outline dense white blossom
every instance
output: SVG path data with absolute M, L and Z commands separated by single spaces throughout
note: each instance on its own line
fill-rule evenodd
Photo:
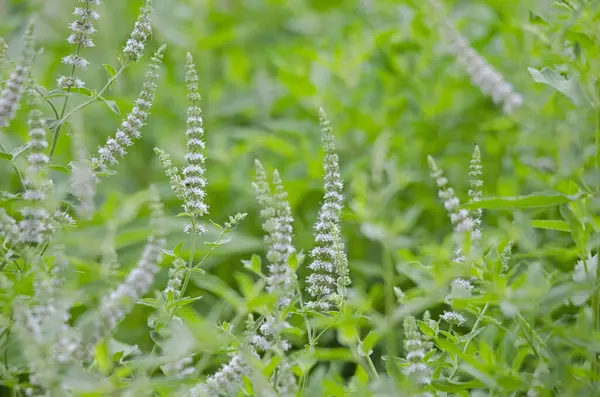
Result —
M 156 82 L 166 47 L 164 44 L 154 54 L 143 84 L 143 88 L 138 97 L 132 110 L 122 122 L 117 131 L 115 136 L 108 139 L 105 145 L 100 147 L 97 154 L 92 160 L 93 168 L 100 171 L 106 171 L 112 166 L 118 163 L 118 159 L 126 156 L 126 148 L 133 145 L 134 141 L 138 139 L 141 135 L 140 130 L 148 116 L 153 103 L 156 89 Z
M 425 361 L 426 352 L 422 340 L 422 338 L 418 330 L 415 318 L 411 316 L 407 316 L 404 320 L 404 330 L 405 338 L 404 342 L 405 350 L 405 357 L 408 364 L 404 369 L 404 373 L 413 380 L 418 386 L 423 387 L 430 384 L 432 372 Z
M 452 325 L 462 325 L 466 320 L 463 315 L 453 311 L 444 311 L 444 312 L 440 317 L 440 319 Z
M 146 41 L 152 33 L 150 16 L 152 12 L 152 0 L 146 0 L 144 6 L 140 9 L 140 13 L 134 25 L 134 28 L 129 37 L 123 50 L 126 59 L 130 59 L 136 62 L 143 54 Z
M 274 194 L 267 180 L 265 171 L 261 163 L 255 159 L 256 178 L 253 186 L 257 200 L 261 206 L 262 227 L 265 232 L 265 243 L 267 250 L 267 260 L 269 261 L 267 281 L 267 292 L 279 295 L 278 308 L 284 308 L 288 306 L 293 298 L 296 275 L 290 267 L 288 261 L 289 257 L 296 251 L 292 241 L 293 237 L 293 229 L 292 225 L 293 219 L 290 206 L 279 174 L 276 169 L 273 174 L 273 184 L 275 188 Z
M 47 165 L 49 161 L 46 151 L 48 144 L 46 137 L 46 126 L 43 114 L 39 109 L 39 101 L 36 93 L 32 88 L 29 95 L 31 108 L 28 119 L 29 141 L 27 157 L 28 165 L 23 182 L 25 190 L 23 196 L 28 203 L 21 211 L 23 218 L 19 223 L 20 233 L 19 240 L 26 243 L 41 244 L 45 242 L 54 229 L 54 221 L 46 206 L 47 197 L 53 188 L 47 173 Z
M 33 33 L 33 24 L 30 23 L 25 34 L 25 42 L 21 60 L 4 84 L 4 88 L 0 92 L 0 128 L 8 126 L 11 121 L 15 116 L 20 103 L 21 97 L 25 89 L 25 84 L 28 78 L 34 50 Z
M 306 304 L 308 308 L 319 310 L 330 310 L 339 299 L 336 282 L 337 278 L 335 262 L 339 252 L 335 248 L 335 230 L 340 227 L 340 218 L 343 205 L 343 184 L 341 180 L 339 168 L 339 160 L 335 150 L 335 146 L 330 124 L 322 108 L 319 113 L 322 130 L 322 141 L 325 152 L 324 167 L 324 199 L 314 228 L 315 240 L 315 246 L 311 252 L 312 261 L 308 267 L 310 271 L 307 281 L 307 291 L 313 299 Z
M 57 82 L 58 87 L 68 89 L 84 87 L 85 83 L 74 75 L 77 68 L 86 68 L 90 63 L 81 54 L 82 48 L 94 47 L 92 36 L 96 31 L 93 21 L 99 18 L 99 14 L 95 10 L 89 7 L 102 3 L 98 0 L 80 0 L 81 7 L 76 7 L 73 13 L 77 19 L 71 22 L 69 26 L 71 33 L 67 38 L 67 42 L 72 45 L 76 46 L 74 52 L 62 58 L 63 63 L 71 66 L 70 75 L 66 77 L 62 75 L 58 77 Z
M 201 98 L 198 92 L 198 78 L 191 54 L 188 53 L 186 57 L 186 80 L 188 93 L 187 97 L 190 102 L 187 112 L 186 128 L 187 144 L 187 153 L 185 157 L 187 165 L 183 170 L 183 183 L 185 187 L 185 206 L 187 211 L 198 216 L 202 216 L 208 213 L 209 208 L 205 200 L 206 195 L 205 160 L 205 147 L 202 109 L 197 105 Z M 200 234 L 205 232 L 204 228 L 200 225 L 195 225 L 195 232 Z

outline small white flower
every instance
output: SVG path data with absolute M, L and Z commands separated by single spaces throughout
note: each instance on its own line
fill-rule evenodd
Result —
M 25 36 L 25 44 L 22 55 L 22 59 L 15 69 L 10 75 L 3 88 L 0 92 L 0 128 L 8 126 L 15 116 L 20 103 L 21 97 L 25 90 L 25 83 L 30 73 L 29 69 L 33 56 L 34 47 L 33 40 L 33 25 L 29 24 Z
M 163 45 L 158 49 L 154 55 L 143 85 L 144 89 L 140 93 L 136 105 L 122 122 L 114 138 L 109 138 L 104 146 L 100 147 L 97 154 L 92 160 L 92 164 L 95 170 L 106 171 L 112 166 L 118 163 L 118 159 L 124 157 L 126 153 L 125 148 L 132 145 L 134 140 L 138 139 L 141 136 L 140 129 L 144 123 L 154 99 L 154 95 L 156 88 L 155 84 L 166 47 Z
M 150 24 L 150 15 L 152 12 L 152 0 L 146 0 L 144 6 L 140 9 L 140 13 L 134 25 L 134 28 L 129 37 L 123 50 L 127 60 L 130 59 L 136 61 L 142 56 L 146 41 L 153 31 Z
M 444 314 L 441 315 L 440 318 L 441 319 L 449 324 L 453 325 L 457 325 L 461 326 L 466 321 L 465 317 L 458 313 L 453 311 L 444 311 Z
M 320 120 L 322 131 L 323 146 L 325 151 L 324 172 L 324 200 L 319 213 L 318 219 L 314 228 L 315 241 L 316 245 L 311 252 L 312 261 L 308 266 L 312 272 L 307 278 L 307 290 L 313 299 L 307 303 L 307 307 L 319 310 L 330 310 L 339 297 L 337 293 L 338 287 L 335 276 L 346 281 L 347 275 L 335 274 L 336 267 L 334 264 L 338 255 L 343 254 L 334 248 L 336 240 L 333 235 L 339 230 L 340 218 L 343 205 L 343 188 L 339 168 L 339 160 L 335 150 L 335 145 L 329 121 L 324 111 L 320 108 Z

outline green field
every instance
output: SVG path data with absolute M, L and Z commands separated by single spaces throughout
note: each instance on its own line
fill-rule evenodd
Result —
M 13 396 L 508 396 L 599 396 L 600 384 L 600 271 L 598 263 L 600 193 L 600 0 L 156 0 L 152 1 L 0 0 L 0 110 L 0 395 Z M 171 158 L 165 170 L 155 148 Z

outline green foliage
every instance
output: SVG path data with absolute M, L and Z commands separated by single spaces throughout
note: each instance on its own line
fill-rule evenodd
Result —
M 45 395 L 62 396 L 66 387 L 75 396 L 180 396 L 212 376 L 238 354 L 250 369 L 239 377 L 238 395 L 360 396 L 596 396 L 600 385 L 600 271 L 598 267 L 600 188 L 599 2 L 594 0 L 446 1 L 156 0 L 144 55 L 134 62 L 121 54 L 144 1 L 106 1 L 98 6 L 94 46 L 80 52 L 91 64 L 76 71 L 85 88 L 55 88 L 57 77 L 72 71 L 61 60 L 75 50 L 66 40 L 73 7 L 85 5 L 74 0 L 0 1 L 0 34 L 8 45 L 7 56 L 0 41 L 0 89 L 4 89 L 27 47 L 25 34 L 30 19 L 35 27 L 35 51 L 28 90 L 36 93 L 48 132 L 47 173 L 55 183 L 45 207 L 73 215 L 77 227 L 66 227 L 68 218 L 47 215 L 58 232 L 41 245 L 11 242 L 12 220 L 35 219 L 20 212 L 35 205 L 27 199 L 30 148 L 27 118 L 35 104 L 24 91 L 15 119 L 0 129 L 0 325 L 0 383 L 3 395 L 22 396 L 40 379 L 49 387 Z M 258 205 L 252 189 L 254 159 L 259 158 L 266 170 L 278 169 L 294 218 L 294 252 L 286 260 L 303 292 L 314 241 L 313 228 L 323 197 L 323 160 L 318 121 L 320 106 L 327 111 L 339 157 L 345 200 L 336 248 L 351 278 L 335 311 L 321 312 L 305 308 L 306 292 L 282 310 L 276 293 L 267 292 L 269 268 Z M 81 170 L 97 171 L 87 162 L 134 108 L 154 51 L 167 47 L 156 84 L 155 101 L 136 142 L 118 165 L 99 173 L 90 217 L 78 216 L 83 197 L 73 192 L 71 177 Z M 147 240 L 163 238 L 166 244 L 151 287 L 102 339 L 84 356 L 54 365 L 51 343 L 73 343 L 94 333 L 103 304 L 136 267 Z M 187 210 L 184 177 L 187 115 L 186 54 L 195 60 L 203 116 L 207 214 Z M 439 27 L 445 20 L 523 96 L 523 105 L 507 116 L 451 51 Z M 455 211 L 483 209 L 481 240 L 454 229 L 427 168 L 427 155 L 433 156 L 462 204 Z M 254 357 L 249 342 L 269 316 L 280 309 L 278 323 L 290 323 L 276 337 L 292 345 L 288 351 L 276 348 Z M 469 162 L 475 141 L 481 151 L 483 199 L 470 202 Z M 28 314 L 52 306 L 61 314 L 43 319 L 44 343 L 23 323 Z M 165 219 L 157 221 L 151 185 L 155 186 L 165 207 Z M 408 370 L 416 362 L 427 366 L 428 382 Z M 413 347 L 408 350 L 402 326 L 408 318 Z M 298 390 L 284 392 L 281 385 L 292 374 Z M 462 316 L 465 321 L 446 321 L 449 312 Z M 462 290 L 457 280 L 470 281 L 472 289 Z M 48 287 L 60 279 L 58 292 Z M 183 232 L 191 221 L 192 236 Z

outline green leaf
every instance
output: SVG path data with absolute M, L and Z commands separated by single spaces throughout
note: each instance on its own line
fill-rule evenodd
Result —
M 435 335 L 435 331 L 426 323 L 420 320 L 417 320 L 417 324 L 423 334 L 430 337 L 434 337 Z
M 120 110 L 118 106 L 114 100 L 110 100 L 106 99 L 103 97 L 99 97 L 109 108 L 112 111 L 116 114 L 119 115 L 121 114 Z
M 435 381 L 431 384 L 436 390 L 444 392 L 454 393 L 466 390 L 486 387 L 484 383 L 478 380 L 473 380 L 465 382 L 457 382 L 444 380 L 442 381 Z
M 570 232 L 570 227 L 568 223 L 564 221 L 558 220 L 532 220 L 531 223 L 532 227 L 540 229 L 555 230 L 559 231 Z
M 88 89 L 84 87 L 80 87 L 82 88 L 71 88 L 71 92 L 79 94 L 84 96 L 89 97 L 93 96 L 93 92 Z
M 141 305 L 157 308 L 159 307 L 159 305 L 156 299 L 152 298 L 143 298 L 145 299 L 140 299 L 136 301 L 136 303 Z
M 30 147 L 30 143 L 28 142 L 14 149 L 11 154 L 12 154 L 12 158 L 13 160 L 15 159 L 24 152 Z
M 511 197 L 497 197 L 485 198 L 479 201 L 469 203 L 464 205 L 463 208 L 468 209 L 507 209 L 530 208 L 537 208 L 565 204 L 577 198 L 555 193 L 538 193 L 523 196 Z
M 195 297 L 191 297 L 179 299 L 169 304 L 168 308 L 178 308 L 183 307 L 192 303 L 202 298 L 202 296 L 199 296 Z
M 261 258 L 259 255 L 253 254 L 250 260 L 242 260 L 244 267 L 245 268 L 251 271 L 256 274 L 261 275 Z
M 48 167 L 51 169 L 64 173 L 69 174 L 71 173 L 71 169 L 63 165 L 57 164 L 50 164 Z
M 106 71 L 109 75 L 110 77 L 114 77 L 115 76 L 117 72 L 115 68 L 112 65 L 108 64 L 103 64 L 104 67 Z
M 0 152 L 0 158 L 6 159 L 7 160 L 12 161 L 13 156 L 12 155 L 8 153 Z
M 549 85 L 565 95 L 572 101 L 574 105 L 579 106 L 583 105 L 587 101 L 577 81 L 573 78 L 566 78 L 557 71 L 549 67 L 545 67 L 540 71 L 529 66 L 528 70 L 534 81 Z
M 96 348 L 95 356 L 95 360 L 99 370 L 103 375 L 108 375 L 112 369 L 113 365 L 112 357 L 109 353 L 108 340 L 105 340 L 98 344 Z
M 381 332 L 375 331 L 370 331 L 363 341 L 362 343 L 363 351 L 366 355 L 370 355 L 371 351 L 372 353 L 372 348 L 377 344 L 382 337 L 383 336 Z

